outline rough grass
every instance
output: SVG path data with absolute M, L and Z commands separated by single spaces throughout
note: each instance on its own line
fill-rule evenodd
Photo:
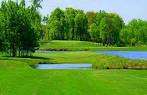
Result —
M 40 50 L 58 50 L 73 51 L 88 51 L 93 50 L 91 51 L 102 50 L 124 50 L 128 51 L 126 50 L 133 51 L 137 51 L 135 50 L 143 51 L 147 51 L 147 46 L 141 47 L 105 47 L 100 44 L 92 42 L 84 41 L 75 41 L 59 40 L 55 40 L 51 41 L 48 41 L 40 42 Z
M 51 63 L 60 63 L 58 64 L 67 63 L 76 63 L 74 64 L 82 63 L 86 63 L 93 64 L 93 68 L 98 69 L 147 69 L 147 60 L 130 60 L 122 57 L 109 55 L 101 54 L 96 54 L 95 52 L 85 51 L 81 51 L 77 52 L 60 52 L 44 53 L 37 53 L 33 55 L 36 56 L 48 58 L 50 58 L 48 62 Z

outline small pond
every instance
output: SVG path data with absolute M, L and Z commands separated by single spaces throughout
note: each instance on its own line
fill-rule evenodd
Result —
M 49 50 L 36 50 L 35 53 L 43 53 L 56 52 L 66 52 L 64 51 L 57 51 L 51 50 L 53 51 Z
M 33 68 L 38 69 L 87 69 L 92 68 L 92 64 L 38 64 L 34 66 L 33 67 Z
M 147 60 L 147 52 L 145 51 L 97 51 L 98 54 L 107 54 L 119 56 L 131 59 L 143 59 Z

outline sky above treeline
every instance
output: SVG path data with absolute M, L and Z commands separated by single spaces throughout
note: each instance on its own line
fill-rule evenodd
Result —
M 126 23 L 127 23 L 134 18 L 138 18 L 142 19 L 147 20 L 147 0 L 43 0 L 42 5 L 42 9 L 40 11 L 42 15 L 46 15 L 51 13 L 56 7 L 61 7 L 59 8 L 64 9 L 68 7 L 72 7 L 77 9 L 81 9 L 85 11 L 85 12 L 89 11 L 93 11 L 98 12 L 96 11 L 104 10 L 108 12 L 112 12 L 117 13 L 123 18 Z M 31 0 L 26 0 L 26 3 L 29 4 L 29 1 Z M 17 0 L 13 0 L 15 1 Z

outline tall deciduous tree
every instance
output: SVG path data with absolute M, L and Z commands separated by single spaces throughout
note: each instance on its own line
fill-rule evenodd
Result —
M 48 29 L 50 30 L 48 30 L 50 34 L 51 39 L 62 40 L 64 39 L 64 31 L 65 33 L 64 26 L 65 28 L 64 23 L 65 25 L 64 17 L 64 13 L 60 8 L 56 8 L 51 14 L 48 21 Z
M 119 45 L 120 41 L 119 42 L 120 38 L 119 40 L 119 34 L 124 25 L 124 23 L 121 17 L 120 17 L 116 14 L 112 13 L 109 13 L 105 14 L 104 18 L 103 16 L 100 22 L 99 28 L 100 30 L 100 37 L 102 40 L 103 45 L 106 45 L 104 44 L 109 45 Z
M 126 27 L 122 29 L 120 33 L 120 38 L 123 44 L 126 45 L 132 46 L 146 44 L 147 40 L 147 31 L 146 33 L 147 29 L 147 21 L 145 21 L 138 19 L 133 19 L 129 24 L 125 26 Z
M 95 42 L 100 43 L 101 39 L 100 41 L 100 32 L 98 26 L 94 23 L 90 25 L 89 28 L 88 32 L 89 32 L 91 40 Z
M 96 13 L 92 11 L 90 11 L 86 13 L 87 21 L 88 21 L 88 25 L 90 28 L 90 25 L 96 22 Z
M 22 1 L 20 4 L 10 0 L 8 1 L 3 1 L 1 4 L 0 13 L 2 13 L 3 20 L 3 24 L 1 24 L 0 26 L 2 25 L 2 32 L 1 32 L 5 40 L 6 46 L 7 44 L 6 50 L 9 51 L 10 56 L 17 56 L 19 53 L 19 57 L 20 55 L 26 53 L 24 54 L 28 55 L 30 50 L 32 53 L 38 45 L 39 35 L 39 29 L 41 21 L 39 20 L 40 16 L 37 12 L 33 10 L 29 7 L 25 7 L 25 4 L 22 4 Z M 23 0 L 22 0 L 23 2 L 25 1 Z
M 41 3 L 43 0 L 31 0 L 32 4 L 32 8 L 35 10 L 40 9 L 38 8 L 42 8 Z
M 74 31 L 75 31 L 73 35 L 75 40 L 87 40 L 89 36 L 88 35 L 87 31 L 88 29 L 88 22 L 85 14 L 82 10 L 78 10 L 76 15 L 75 18 L 75 27 Z
M 74 35 L 75 29 L 74 31 L 75 27 L 74 29 L 75 25 L 75 22 L 76 10 L 72 8 L 66 8 L 64 13 L 65 15 L 65 29 L 66 35 L 65 33 L 66 37 L 65 35 L 66 38 L 65 39 L 73 40 L 74 39 Z

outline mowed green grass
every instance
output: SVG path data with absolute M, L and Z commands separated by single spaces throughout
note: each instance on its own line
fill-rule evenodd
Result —
M 145 60 L 131 60 L 124 58 L 116 56 L 107 55 L 101 54 L 96 54 L 96 52 L 92 51 L 68 51 L 64 52 L 60 52 L 42 53 L 37 53 L 33 54 L 33 57 L 25 58 L 21 58 L 15 57 L 17 58 L 7 57 L 3 56 L 3 54 L 0 54 L 0 95 L 147 95 L 146 88 L 147 90 L 147 70 L 127 70 L 122 69 L 127 63 L 131 67 L 135 65 L 136 66 L 141 66 L 146 67 L 147 65 L 147 61 Z M 86 63 L 93 64 L 94 68 L 95 69 L 83 70 L 39 70 L 31 68 L 30 65 L 34 65 L 39 63 L 56 63 L 60 64 L 65 63 L 72 63 L 76 64 L 81 63 Z M 75 45 L 73 46 L 69 44 L 69 42 L 65 44 L 59 42 L 57 48 L 59 48 L 59 46 L 63 45 L 63 47 L 70 47 L 68 48 L 76 47 L 73 49 L 78 50 L 78 47 Z M 88 46 L 86 44 L 82 45 L 80 44 L 81 46 L 79 50 L 83 50 L 85 46 L 90 47 L 90 45 Z M 46 49 L 50 46 L 44 45 Z M 110 69 L 113 68 L 117 68 L 117 70 L 115 69 Z M 93 43 L 90 42 L 90 44 L 93 44 Z M 92 48 L 94 46 L 92 45 L 91 45 Z M 96 46 L 95 46 L 97 49 L 97 44 Z M 134 64 L 132 65 L 129 64 Z M 108 69 L 109 66 L 109 71 Z
M 101 46 L 99 44 L 91 42 L 83 41 L 72 41 L 68 40 L 70 41 L 64 40 L 66 41 L 62 40 L 55 40 L 51 41 L 41 42 L 40 45 L 41 47 L 40 48 L 41 50 L 54 49 L 58 49 L 56 50 L 60 49 L 75 50 L 85 50 L 90 48 Z
M 106 47 L 101 45 L 101 44 L 93 42 L 83 41 L 72 41 L 68 40 L 70 41 L 64 40 L 55 40 L 51 41 L 44 41 L 40 42 L 40 50 L 53 50 L 51 49 L 60 50 L 64 50 L 79 51 L 89 51 L 93 50 L 91 51 L 102 50 L 118 50 L 133 51 L 137 51 L 135 50 L 143 51 L 147 51 L 147 46 L 133 47 Z
M 107 55 L 101 55 L 94 53 L 96 52 L 84 51 L 86 52 L 83 51 L 79 52 L 67 52 L 45 53 L 38 53 L 34 54 L 34 57 L 30 58 L 14 58 L 0 57 L 0 95 L 147 95 L 146 88 L 147 90 L 147 71 L 145 70 L 124 70 L 122 69 L 118 70 L 112 69 L 114 70 L 101 70 L 103 69 L 98 70 L 94 69 L 90 70 L 39 70 L 31 68 L 29 65 L 36 64 L 39 62 L 43 61 L 55 63 L 80 63 L 103 64 L 110 64 L 114 63 L 117 64 L 121 64 L 125 61 L 127 62 L 128 60 L 120 57 Z M 133 63 L 138 61 L 139 64 L 141 62 L 146 63 L 146 61 L 140 60 L 129 60 Z
M 147 95 L 146 88 L 147 90 L 147 71 L 141 70 L 113 70 L 0 70 L 0 95 Z

